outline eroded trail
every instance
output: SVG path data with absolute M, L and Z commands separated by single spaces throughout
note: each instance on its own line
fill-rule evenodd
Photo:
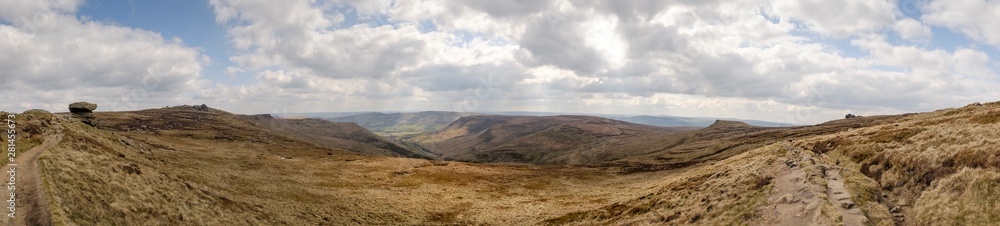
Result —
M 47 206 L 48 202 L 41 180 L 40 170 L 38 164 L 38 157 L 48 149 L 59 143 L 63 137 L 62 133 L 46 138 L 42 144 L 18 155 L 15 162 L 16 164 L 16 216 L 7 222 L 11 225 L 51 225 L 51 220 L 49 215 Z M 9 169 L 9 166 L 4 166 L 5 173 Z
M 834 205 L 836 209 L 840 212 L 844 225 L 864 225 L 867 221 L 867 219 L 850 199 L 850 195 L 844 184 L 841 174 L 843 168 L 837 167 L 833 167 L 826 170 L 827 188 L 828 202 Z
M 766 224 L 783 225 L 835 225 L 839 223 L 849 226 L 864 225 L 868 220 L 854 205 L 840 175 L 842 168 L 836 166 L 832 167 L 820 158 L 789 145 L 785 145 L 789 152 L 783 160 L 776 162 L 773 169 L 776 173 L 773 190 L 769 198 L 770 202 L 764 221 Z

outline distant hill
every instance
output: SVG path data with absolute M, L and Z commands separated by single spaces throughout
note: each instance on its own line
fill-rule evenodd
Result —
M 417 150 L 413 150 L 383 138 L 354 123 L 348 122 L 335 122 L 319 119 L 277 119 L 269 115 L 241 115 L 240 117 L 266 128 L 310 142 L 322 147 L 343 149 L 355 152 L 375 155 L 433 159 L 434 155 Z
M 447 160 L 474 162 L 508 162 L 542 164 L 592 164 L 621 167 L 627 171 L 644 171 L 674 168 L 702 162 L 720 160 L 783 139 L 835 132 L 862 125 L 855 121 L 844 123 L 838 121 L 812 126 L 786 127 L 767 127 L 755 126 L 742 121 L 716 120 L 704 127 L 660 127 L 590 116 L 514 116 L 478 115 L 461 118 L 435 133 L 412 137 L 408 141 L 418 143 L 432 152 Z
M 433 155 L 417 151 L 413 151 L 393 142 L 387 140 L 353 123 L 341 123 L 315 119 L 277 119 L 267 115 L 239 115 L 211 108 L 199 110 L 191 106 L 174 107 L 127 112 L 96 113 L 102 117 L 99 128 L 122 131 L 137 131 L 163 136 L 171 136 L 222 141 L 242 140 L 263 143 L 291 141 L 307 143 L 329 149 L 340 150 L 371 155 L 433 159 Z
M 639 116 L 608 116 L 608 118 L 629 122 L 649 125 L 662 126 L 681 126 L 706 127 L 710 125 L 718 119 L 714 118 L 688 117 L 664 116 L 655 116 L 641 115 Z M 720 120 L 738 121 L 746 123 L 753 126 L 772 127 L 781 127 L 796 126 L 791 124 L 762 121 L 756 120 L 734 119 L 722 119 Z
M 659 149 L 653 146 L 647 146 L 649 138 L 664 136 L 693 128 L 674 128 L 651 126 L 591 116 L 512 116 L 479 115 L 462 117 L 436 133 L 412 138 L 413 141 L 420 143 L 431 151 L 445 159 L 474 162 L 510 162 L 544 164 L 583 164 L 603 162 L 633 155 L 648 153 Z
M 357 124 L 374 132 L 393 135 L 402 135 L 416 133 L 432 132 L 442 128 L 450 123 L 463 116 L 473 115 L 469 113 L 431 111 L 408 113 L 377 113 L 377 112 L 338 117 L 322 118 L 334 122 L 352 122 Z

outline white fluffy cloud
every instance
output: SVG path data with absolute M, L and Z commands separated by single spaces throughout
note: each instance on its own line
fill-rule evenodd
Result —
M 797 20 L 807 25 L 809 29 L 818 33 L 839 38 L 875 31 L 891 25 L 895 21 L 896 13 L 894 1 L 888 0 L 849 0 L 835 1 L 813 0 L 781 0 L 773 2 L 772 6 L 775 13 L 782 18 Z
M 997 92 L 997 77 L 988 54 L 969 47 L 950 52 L 932 48 L 898 45 L 886 41 L 885 35 L 892 31 L 904 39 L 923 42 L 934 37 L 929 26 L 922 21 L 903 16 L 893 1 L 678 1 L 531 1 L 519 2 L 467 1 L 457 2 L 421 1 L 327 2 L 302 0 L 271 8 L 268 1 L 236 1 L 212 0 L 220 22 L 229 25 L 234 46 L 244 51 L 232 57 L 240 66 L 255 71 L 259 85 L 233 87 L 221 86 L 201 92 L 199 98 L 234 98 L 267 87 L 278 87 L 277 96 L 298 100 L 341 101 L 368 109 L 398 110 L 400 103 L 414 102 L 423 107 L 401 104 L 414 110 L 529 110 L 610 113 L 605 108 L 622 110 L 626 113 L 652 114 L 665 111 L 680 115 L 697 115 L 713 108 L 746 113 L 742 117 L 795 122 L 818 122 L 843 113 L 882 114 L 947 107 L 963 101 L 978 101 Z M 807 33 L 847 40 L 869 55 L 859 58 L 843 56 L 837 46 L 813 40 Z M 337 7 L 353 8 L 362 18 L 376 18 L 377 23 L 346 24 Z M 720 105 L 743 106 L 731 109 Z
M 63 101 L 62 91 L 107 98 L 102 94 L 144 85 L 155 74 L 156 86 L 146 87 L 153 99 L 186 103 L 192 99 L 242 113 L 383 110 L 540 111 L 594 113 L 700 115 L 761 119 L 797 123 L 821 122 L 847 113 L 886 114 L 928 110 L 990 100 L 998 95 L 997 60 L 971 43 L 952 50 L 926 45 L 936 38 L 931 26 L 943 26 L 990 45 L 1000 46 L 1000 32 L 990 15 L 998 14 L 996 2 L 970 1 L 946 4 L 937 0 L 904 10 L 891 0 L 801 1 L 656 1 L 581 1 L 557 0 L 493 1 L 423 1 L 294 0 L 278 2 L 262 0 L 209 0 L 217 22 L 224 27 L 235 52 L 227 60 L 233 63 L 224 70 L 230 76 L 249 76 L 253 83 L 236 85 L 220 83 L 209 85 L 199 80 L 204 59 L 198 51 L 153 32 L 76 19 L 77 1 L 44 1 L 38 4 L 0 0 L 0 17 L 10 25 L 0 25 L 0 37 L 13 41 L 0 44 L 0 66 L 5 66 L 1 77 L 32 88 L 34 97 L 18 97 L 51 104 Z M 913 19 L 905 10 L 921 10 L 924 16 Z M 58 22 L 34 24 L 40 17 Z M 0 107 L 12 106 L 7 94 Z M 843 48 L 861 50 L 858 56 Z M 193 93 L 188 98 L 177 92 Z M 42 17 L 28 12 L 44 12 Z
M 899 33 L 902 38 L 912 40 L 925 41 L 932 37 L 933 35 L 930 27 L 914 19 L 910 18 L 905 18 L 895 22 L 893 29 Z
M 981 0 L 946 1 L 936 0 L 929 2 L 922 6 L 924 13 L 921 19 L 926 22 L 931 24 L 943 26 L 961 33 L 975 40 L 983 42 L 1000 49 L 1000 20 L 995 16 L 1000 15 L 1000 2 L 996 1 Z
M 8 24 L 0 24 L 0 54 L 0 78 L 5 84 L 0 100 L 0 109 L 21 109 L 38 108 L 63 111 L 69 103 L 77 101 L 89 101 L 101 103 L 101 109 L 117 110 L 156 106 L 166 103 L 175 103 L 184 96 L 184 92 L 197 89 L 206 82 L 199 80 L 204 58 L 196 49 L 185 47 L 180 40 L 166 39 L 154 32 L 77 19 L 75 12 L 82 2 L 65 0 L 59 1 L 15 1 L 5 0 L 0 2 L 0 18 Z

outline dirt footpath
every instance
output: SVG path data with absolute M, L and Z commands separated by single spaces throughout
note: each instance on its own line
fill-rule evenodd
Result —
M 15 218 L 11 219 L 5 215 L 7 225 L 51 225 L 51 220 L 49 215 L 47 206 L 48 202 L 41 180 L 40 171 L 37 161 L 39 156 L 48 149 L 59 143 L 63 138 L 62 133 L 49 137 L 44 140 L 42 144 L 31 149 L 16 156 L 16 206 L 16 213 Z M 4 173 L 8 171 L 11 166 L 3 166 Z M 4 192 L 4 200 L 9 199 L 9 194 Z
M 837 225 L 841 223 L 846 226 L 864 225 L 869 221 L 853 203 L 840 175 L 841 167 L 832 167 L 815 156 L 786 144 L 788 155 L 773 166 L 776 173 L 772 195 L 769 198 L 769 206 L 764 215 L 764 223 L 776 225 Z M 823 208 L 839 213 L 840 217 L 823 215 Z

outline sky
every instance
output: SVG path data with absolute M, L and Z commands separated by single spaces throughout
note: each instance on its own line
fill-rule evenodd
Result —
M 528 0 L 414 1 L 304 0 L 210 0 L 206 1 L 98 0 L 0 0 L 0 110 L 15 112 L 36 108 L 63 113 L 69 103 L 83 101 L 99 104 L 98 111 L 124 111 L 195 103 L 242 114 L 313 112 L 395 111 L 431 110 L 469 112 L 521 111 L 587 114 L 666 115 L 752 119 L 809 125 L 839 118 L 846 114 L 875 115 L 929 111 L 1000 99 L 1000 1 L 974 0 L 778 0 L 758 1 L 684 0 L 668 1 Z

